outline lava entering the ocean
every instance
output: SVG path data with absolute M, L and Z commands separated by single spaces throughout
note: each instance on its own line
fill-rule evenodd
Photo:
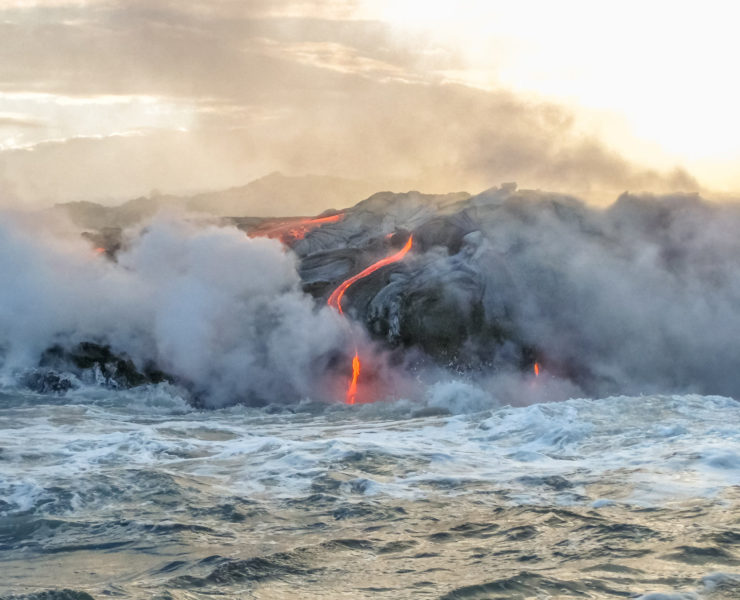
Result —
M 343 315 L 342 302 L 343 297 L 348 288 L 358 281 L 366 277 L 383 267 L 402 260 L 411 248 L 413 241 L 413 235 L 410 235 L 408 240 L 402 249 L 395 253 L 385 258 L 379 260 L 343 282 L 334 290 L 328 299 L 327 304 L 335 308 L 339 313 Z M 360 373 L 361 365 L 357 349 L 355 347 L 355 352 L 352 363 L 352 377 L 346 393 L 346 404 L 354 404 L 356 400 L 357 390 L 357 385 Z
M 341 221 L 344 217 L 344 213 L 338 213 L 330 216 L 311 218 L 295 218 L 266 221 L 249 233 L 249 237 L 267 237 L 273 239 L 279 239 L 283 244 L 288 245 L 304 238 L 307 233 L 316 228 L 329 223 L 335 223 Z
M 346 394 L 346 403 L 350 404 L 354 404 L 355 402 L 357 391 L 357 383 L 360 375 L 361 365 L 357 349 L 356 348 L 352 363 L 352 378 Z

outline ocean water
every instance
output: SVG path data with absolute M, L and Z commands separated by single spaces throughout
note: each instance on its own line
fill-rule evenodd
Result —
M 56 397 L 7 388 L 0 395 L 0 596 L 57 599 L 118 598 L 384 598 L 505 599 L 636 598 L 655 600 L 740 598 L 740 404 L 733 399 L 698 395 L 618 397 L 500 407 L 467 384 L 452 382 L 431 387 L 425 401 L 398 400 L 355 406 L 317 402 L 259 409 L 237 406 L 216 410 L 195 410 L 169 385 L 118 391 L 87 386 Z

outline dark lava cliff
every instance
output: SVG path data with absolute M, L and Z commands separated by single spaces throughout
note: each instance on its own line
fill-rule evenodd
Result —
M 266 219 L 240 215 L 220 220 L 222 226 L 235 226 L 251 236 L 279 237 L 295 256 L 303 288 L 320 306 L 340 283 L 404 245 L 413 235 L 413 248 L 403 260 L 383 268 L 349 287 L 343 302 L 345 316 L 360 324 L 385 349 L 472 376 L 502 372 L 531 372 L 536 361 L 549 376 L 567 379 L 589 394 L 683 391 L 740 395 L 740 374 L 726 366 L 740 362 L 740 310 L 740 212 L 736 205 L 709 204 L 695 195 L 656 196 L 623 194 L 608 208 L 591 208 L 572 196 L 517 189 L 510 183 L 473 196 L 463 193 L 440 195 L 380 192 L 344 210 L 328 211 L 318 223 L 305 219 Z M 112 261 L 133 233 L 108 230 L 86 234 L 95 244 L 101 244 Z

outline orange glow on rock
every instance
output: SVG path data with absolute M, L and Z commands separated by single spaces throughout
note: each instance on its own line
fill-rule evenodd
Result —
M 272 220 L 263 223 L 258 227 L 249 233 L 249 237 L 267 237 L 271 239 L 278 239 L 284 244 L 288 245 L 304 238 L 307 233 L 316 228 L 328 223 L 335 223 L 341 221 L 344 217 L 343 212 L 325 217 Z
M 339 313 L 343 315 L 342 300 L 345 293 L 350 286 L 381 268 L 388 265 L 402 260 L 411 248 L 413 241 L 413 236 L 409 236 L 408 241 L 402 249 L 395 253 L 374 263 L 355 275 L 346 280 L 339 285 L 330 296 L 327 302 L 328 305 L 335 308 Z M 358 352 L 356 347 L 352 363 L 352 377 L 347 390 L 346 399 L 347 404 L 356 404 L 357 388 L 361 368 L 361 363 Z
M 98 247 L 94 249 L 94 252 L 97 254 L 101 254 L 106 252 L 106 249 L 103 247 Z
M 384 266 L 397 262 L 403 259 L 412 246 L 413 240 L 413 236 L 409 236 L 409 239 L 403 248 L 394 254 L 378 261 L 369 266 L 360 272 L 341 283 L 332 293 L 328 300 L 328 305 L 337 309 L 341 315 L 343 311 L 341 303 L 343 296 L 349 287 L 358 281 L 368 276 Z
M 540 372 L 540 366 L 538 362 L 535 362 L 533 368 L 535 376 L 539 376 Z
M 361 365 L 357 350 L 355 350 L 355 354 L 352 363 L 352 378 L 346 394 L 346 404 L 355 404 L 357 392 L 357 384 L 361 369 Z

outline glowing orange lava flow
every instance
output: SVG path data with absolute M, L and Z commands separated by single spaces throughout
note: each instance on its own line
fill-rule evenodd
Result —
M 294 218 L 278 220 L 272 220 L 264 222 L 258 227 L 249 233 L 249 237 L 267 237 L 272 239 L 276 238 L 285 244 L 291 243 L 304 238 L 307 233 L 313 229 L 325 224 L 338 222 L 344 218 L 343 212 L 330 216 L 314 218 Z
M 359 273 L 346 280 L 335 289 L 328 299 L 328 305 L 337 309 L 340 314 L 344 314 L 341 304 L 342 299 L 345 293 L 350 286 L 381 268 L 385 266 L 402 260 L 412 246 L 413 236 L 410 236 L 406 244 L 401 250 L 390 256 L 380 260 L 364 269 Z
M 366 268 L 359 273 L 346 280 L 336 288 L 327 301 L 328 305 L 337 309 L 340 314 L 344 314 L 341 303 L 344 295 L 348 288 L 353 284 L 383 267 L 402 260 L 411 248 L 414 236 L 410 236 L 404 247 L 399 251 L 390 256 L 380 260 Z M 357 386 L 361 368 L 361 365 L 357 349 L 356 347 L 352 363 L 352 377 L 347 390 L 346 399 L 346 404 L 355 404 L 357 392 Z
M 535 376 L 539 376 L 540 372 L 540 366 L 538 362 L 535 362 L 533 367 Z
M 346 404 L 354 404 L 355 402 L 357 391 L 357 384 L 359 377 L 361 367 L 357 349 L 356 348 L 352 363 L 352 368 L 353 372 L 351 381 L 347 391 Z

